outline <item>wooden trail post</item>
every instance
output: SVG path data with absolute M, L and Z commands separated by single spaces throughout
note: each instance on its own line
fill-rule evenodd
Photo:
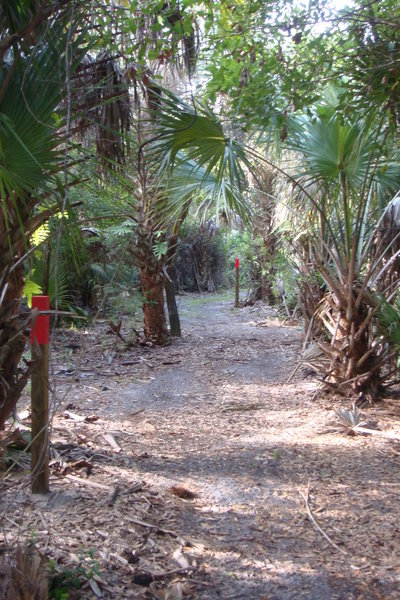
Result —
M 31 453 L 32 493 L 47 493 L 49 489 L 49 466 L 48 443 L 48 395 L 49 373 L 49 315 L 39 315 L 31 328 L 31 351 L 34 364 L 31 380 Z M 32 296 L 32 308 L 41 311 L 49 311 L 49 296 Z
M 239 307 L 239 258 L 235 258 L 235 307 Z

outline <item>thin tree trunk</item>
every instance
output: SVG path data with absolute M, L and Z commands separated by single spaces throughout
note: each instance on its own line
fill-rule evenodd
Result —
M 49 292 L 50 282 L 50 276 L 51 254 L 51 246 L 50 241 L 47 241 L 45 247 L 43 257 L 43 273 L 41 285 L 42 289 L 42 294 L 47 296 Z
M 166 276 L 165 281 L 165 289 L 171 337 L 181 337 L 181 327 L 178 309 L 176 301 L 175 286 L 171 276 L 169 280 Z M 176 252 L 178 241 L 179 231 L 187 215 L 189 204 L 182 209 L 182 210 L 178 218 L 173 225 L 171 233 L 168 240 L 168 248 L 166 256 L 166 262 L 169 267 L 167 273 L 170 274 L 171 264 L 173 262 Z
M 165 288 L 167 304 L 168 312 L 169 319 L 170 331 L 171 336 L 177 337 L 181 337 L 181 328 L 179 315 L 176 300 L 174 282 L 165 277 Z

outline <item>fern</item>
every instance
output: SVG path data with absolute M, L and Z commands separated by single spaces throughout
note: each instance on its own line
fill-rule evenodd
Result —
M 105 233 L 110 236 L 121 237 L 132 233 L 136 227 L 135 223 L 131 220 L 126 220 L 121 223 L 107 228 Z
M 48 223 L 47 222 L 42 225 L 32 234 L 31 239 L 31 244 L 34 246 L 38 246 L 45 242 L 49 237 L 50 233 L 50 228 Z
M 36 295 L 40 295 L 42 292 L 41 286 L 39 285 L 28 276 L 25 280 L 22 297 L 27 299 L 27 303 L 29 308 L 33 307 L 32 306 L 32 296 Z M 34 269 L 29 276 L 34 277 Z
M 168 248 L 168 242 L 166 241 L 161 241 L 163 242 L 158 242 L 153 245 L 153 252 L 156 257 L 160 260 L 162 257 L 166 255 Z

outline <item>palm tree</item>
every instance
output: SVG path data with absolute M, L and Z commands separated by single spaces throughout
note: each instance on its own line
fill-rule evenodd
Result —
M 0 199 L 1 203 L 0 222 L 0 279 L 1 283 L 0 338 L 0 429 L 17 400 L 30 373 L 30 366 L 23 369 L 19 365 L 26 340 L 25 334 L 26 322 L 19 317 L 19 306 L 23 285 L 23 258 L 28 251 L 32 234 L 59 206 L 63 186 L 57 178 L 63 156 L 60 146 L 60 133 L 63 123 L 56 112 L 62 99 L 66 75 L 64 65 L 77 57 L 79 43 L 75 32 L 77 23 L 67 3 L 21 1 L 4 1 L 0 7 L 0 20 L 3 32 L 0 42 Z
M 145 106 L 146 119 L 141 110 L 136 119 L 136 137 L 143 142 L 139 147 L 136 169 L 139 193 L 137 192 L 135 218 L 137 222 L 134 251 L 139 272 L 143 297 L 144 330 L 146 339 L 157 345 L 165 344 L 169 339 L 164 305 L 164 286 L 168 278 L 167 269 L 175 250 L 180 228 L 189 211 L 189 207 L 196 201 L 198 205 L 198 210 L 204 213 L 211 209 L 217 212 L 234 210 L 242 216 L 246 216 L 246 205 L 242 195 L 242 187 L 245 179 L 242 165 L 249 164 L 241 145 L 226 136 L 220 123 L 210 111 L 187 104 L 166 90 L 156 96 L 153 89 L 145 96 L 151 99 L 152 106 Z M 176 307 L 172 307 L 172 291 L 170 287 L 168 296 L 169 306 L 176 313 L 172 333 L 179 332 Z M 157 117 L 152 109 L 157 100 Z
M 302 202 L 307 204 L 307 232 L 300 238 L 302 249 L 313 266 L 307 282 L 310 289 L 310 275 L 319 278 L 320 298 L 315 309 L 311 326 L 314 339 L 329 365 L 324 374 L 324 381 L 338 390 L 377 393 L 385 375 L 383 367 L 391 350 L 379 338 L 377 324 L 380 308 L 384 300 L 391 302 L 400 282 L 390 280 L 391 270 L 397 269 L 400 245 L 398 236 L 389 240 L 379 234 L 381 219 L 389 200 L 400 187 L 400 166 L 397 152 L 391 148 L 378 126 L 358 119 L 351 120 L 336 114 L 330 117 L 301 118 L 293 135 L 291 146 L 301 158 L 303 169 L 297 178 L 302 190 Z M 390 285 L 381 285 L 389 277 Z
M 69 147 L 72 134 L 91 124 L 74 118 L 79 104 L 81 113 L 99 113 L 98 107 L 102 100 L 98 92 L 88 96 L 90 72 L 87 68 L 75 79 L 75 73 L 84 60 L 89 46 L 88 35 L 93 9 L 81 0 L 71 3 L 66 0 L 4 0 L 0 5 L 0 20 L 2 31 L 0 38 L 0 314 L 0 430 L 16 403 L 31 371 L 31 364 L 21 366 L 20 361 L 25 346 L 27 321 L 19 317 L 20 303 L 24 280 L 24 259 L 31 250 L 31 239 L 35 231 L 55 213 L 68 209 L 68 188 L 73 180 Z M 118 160 L 119 143 L 113 143 L 107 154 Z M 83 103 L 76 91 L 81 82 L 86 99 Z M 107 120 L 103 127 L 106 131 L 101 140 L 103 149 L 107 141 Z M 114 103 L 108 97 L 107 110 Z M 123 92 L 118 88 L 117 100 Z M 99 116 L 107 116 L 105 109 Z M 119 119 L 119 127 L 123 129 L 123 123 Z

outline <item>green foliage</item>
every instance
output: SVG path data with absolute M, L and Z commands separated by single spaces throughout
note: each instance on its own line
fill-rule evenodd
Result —
M 364 116 L 379 114 L 395 127 L 399 125 L 400 107 L 398 92 L 400 81 L 398 28 L 400 12 L 397 0 L 355 0 L 342 9 L 336 7 L 334 2 L 319 0 L 306 3 L 281 0 L 274 1 L 256 0 L 250 3 L 226 0 L 213 5 L 213 9 L 205 21 L 206 42 L 202 58 L 207 76 L 203 78 L 206 97 L 214 103 L 223 104 L 223 110 L 251 134 L 256 129 L 264 135 L 266 127 L 273 127 L 282 140 L 286 138 L 288 121 L 293 113 L 301 113 L 312 108 L 322 95 L 326 80 L 342 84 L 339 100 L 342 111 L 350 117 L 355 112 Z
M 156 71 L 162 65 L 181 68 L 193 68 L 196 59 L 198 39 L 197 28 L 197 20 L 203 11 L 203 6 L 197 2 L 187 1 L 179 3 L 175 2 L 161 2 L 157 0 L 147 0 L 139 2 L 138 0 L 130 0 L 127 7 L 122 8 L 119 21 L 119 25 L 122 30 L 121 41 L 124 45 L 128 55 L 133 56 L 138 64 L 153 64 Z M 122 49 L 114 39 L 114 50 L 118 52 Z
M 233 267 L 235 256 L 240 258 L 240 287 L 250 290 L 264 282 L 271 286 L 274 297 L 274 304 L 281 305 L 284 296 L 287 307 L 292 309 L 296 306 L 298 297 L 298 285 L 299 275 L 297 266 L 291 257 L 290 249 L 282 232 L 278 231 L 279 241 L 275 250 L 272 264 L 263 238 L 259 235 L 254 236 L 252 230 L 246 229 L 242 231 L 234 231 L 226 234 L 225 241 L 228 254 L 228 263 L 231 267 L 229 277 L 232 285 L 234 280 L 234 271 Z
M 41 285 L 35 282 L 32 278 L 35 274 L 35 270 L 32 270 L 29 276 L 25 278 L 24 286 L 23 291 L 23 298 L 26 298 L 28 306 L 30 309 L 32 305 L 32 296 L 37 295 L 41 295 L 42 291 Z
M 332 188 L 336 191 L 341 184 L 340 177 L 344 176 L 350 192 L 362 189 L 367 174 L 372 180 L 367 182 L 373 192 L 383 193 L 390 196 L 396 191 L 399 183 L 398 164 L 398 152 L 389 146 L 384 148 L 384 138 L 376 123 L 357 118 L 348 119 L 339 113 L 334 113 L 332 117 L 328 118 L 321 116 L 312 118 L 305 116 L 292 121 L 293 130 L 290 136 L 288 145 L 290 149 L 301 153 L 305 168 L 298 175 L 305 187 L 311 183 L 331 188 L 329 192 L 325 189 L 325 194 L 333 195 Z
M 203 107 L 189 105 L 164 90 L 162 101 L 162 111 L 156 127 L 161 135 L 155 137 L 152 149 L 154 160 L 158 159 L 161 165 L 159 171 L 161 181 L 165 181 L 167 175 L 166 189 L 172 201 L 172 211 L 176 216 L 178 203 L 182 207 L 196 195 L 203 197 L 203 213 L 213 205 L 216 214 L 227 213 L 233 210 L 243 218 L 247 220 L 249 207 L 243 195 L 246 185 L 245 168 L 252 170 L 252 166 L 242 144 L 227 136 L 219 120 L 213 112 Z
M 168 242 L 166 241 L 157 241 L 153 246 L 153 251 L 155 255 L 159 260 L 163 258 L 166 254 L 168 249 Z
M 241 231 L 235 231 L 227 232 L 225 236 L 225 244 L 227 255 L 227 261 L 230 268 L 229 278 L 231 285 L 233 285 L 235 276 L 234 273 L 234 266 L 235 258 L 238 257 L 240 261 L 240 269 L 239 274 L 241 287 L 248 288 L 250 284 L 251 264 L 256 258 L 251 248 L 252 240 L 252 235 L 248 228 Z
M 206 24 L 208 36 L 208 46 L 204 53 L 209 76 L 206 87 L 207 94 L 214 102 L 222 92 L 227 99 L 224 104 L 233 117 L 246 129 L 273 124 L 284 136 L 286 113 L 301 109 L 312 104 L 317 97 L 319 83 L 316 79 L 316 73 L 330 74 L 331 70 L 326 59 L 335 43 L 334 34 L 329 30 L 322 35 L 314 28 L 317 22 L 331 17 L 327 2 L 318 0 L 307 5 L 285 1 L 273 1 L 257 0 L 249 3 L 223 1 L 214 6 L 213 18 Z
M 50 576 L 49 579 L 49 598 L 57 600 L 68 600 L 72 591 L 81 589 L 85 581 L 92 579 L 94 575 L 99 575 L 100 573 L 97 561 L 95 560 L 93 551 L 90 551 L 86 554 L 80 554 L 81 561 L 76 567 L 72 568 L 60 567 L 54 560 L 50 560 L 49 565 Z
M 380 335 L 382 335 L 385 341 L 391 345 L 397 352 L 400 352 L 400 304 L 398 299 L 393 305 L 388 303 L 384 298 L 382 298 L 376 317 L 377 328 Z
M 58 132 L 63 123 L 57 110 L 60 105 L 64 90 L 66 60 L 62 58 L 65 49 L 69 43 L 72 59 L 77 61 L 85 49 L 79 48 L 82 38 L 76 31 L 77 22 L 71 22 L 71 15 L 66 12 L 55 10 L 51 28 L 38 20 L 39 25 L 37 30 L 33 29 L 30 48 L 26 47 L 13 64 L 4 59 L 0 65 L 0 88 L 2 95 L 0 104 L 0 196 L 4 199 L 9 195 L 13 197 L 17 196 L 17 204 L 20 211 L 28 197 L 31 202 L 37 202 L 38 192 L 50 191 L 55 184 L 55 176 L 60 168 L 59 163 L 62 153 Z M 7 2 L 5 8 L 1 9 L 0 16 L 3 11 L 10 34 L 26 20 L 25 27 L 30 23 L 33 7 L 26 2 L 15 2 L 15 11 L 9 6 L 13 3 Z M 18 47 L 16 45 L 9 58 L 12 58 Z M 12 78 L 8 76 L 12 68 Z
M 70 195 L 71 203 L 79 199 L 82 203 L 79 214 L 70 210 L 60 230 L 60 222 L 55 218 L 51 225 L 51 240 L 50 297 L 54 292 L 54 277 L 57 272 L 57 283 L 58 307 L 72 305 L 75 313 L 80 305 L 92 308 L 102 305 L 105 296 L 110 300 L 102 307 L 107 308 L 114 298 L 127 288 L 134 286 L 137 282 L 137 277 L 130 254 L 125 250 L 133 244 L 133 236 L 136 225 L 132 219 L 123 219 L 127 209 L 125 196 L 117 185 L 101 185 L 96 181 L 89 185 L 81 184 L 71 190 Z M 34 280 L 40 283 L 43 273 L 45 253 L 43 251 L 33 259 L 35 271 Z M 91 218 L 97 227 L 84 227 L 91 224 Z M 54 262 L 57 251 L 57 270 Z M 90 163 L 86 168 L 92 168 Z
M 298 178 L 300 185 L 297 207 L 306 206 L 309 212 L 306 222 L 308 232 L 298 237 L 298 251 L 301 258 L 304 285 L 303 310 L 310 320 L 310 330 L 328 359 L 329 367 L 324 366 L 325 380 L 344 389 L 359 391 L 364 389 L 375 395 L 378 391 L 379 384 L 389 372 L 382 367 L 388 362 L 393 346 L 387 331 L 386 344 L 377 344 L 377 326 L 385 321 L 385 311 L 379 310 L 382 300 L 391 303 L 398 287 L 398 226 L 396 214 L 397 198 L 388 204 L 391 194 L 400 187 L 400 164 L 397 151 L 392 152 L 392 141 L 388 132 L 375 123 L 369 123 L 354 116 L 352 121 L 339 113 L 331 117 L 304 117 L 289 146 L 301 156 L 302 164 Z M 318 281 L 316 272 L 324 283 L 316 290 L 315 285 Z M 381 211 L 386 204 L 387 210 Z
M 370 2 L 357 0 L 355 8 L 350 7 L 342 11 L 342 18 L 346 26 L 347 35 L 346 46 L 346 65 L 350 76 L 348 80 L 348 110 L 376 115 L 378 113 L 386 117 L 388 123 L 398 127 L 400 120 L 400 104 L 399 100 L 400 72 L 399 62 L 400 54 L 398 27 L 400 16 L 400 8 L 396 0 L 377 0 Z M 356 9 L 356 18 L 353 17 Z

